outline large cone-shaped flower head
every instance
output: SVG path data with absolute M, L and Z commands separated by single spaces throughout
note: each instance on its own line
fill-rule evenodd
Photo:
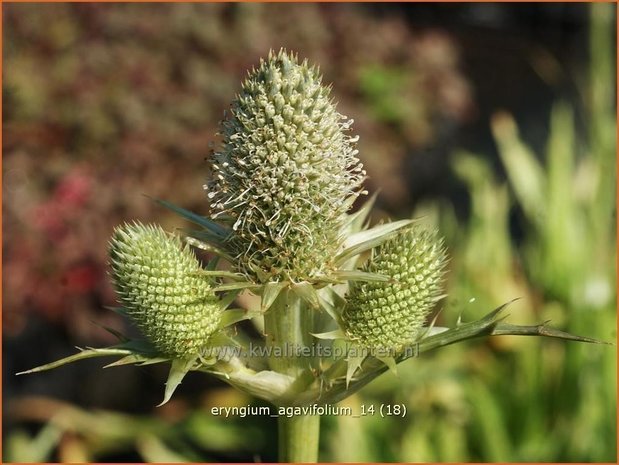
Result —
M 402 232 L 382 245 L 365 267 L 366 271 L 386 275 L 391 278 L 391 282 L 368 282 L 360 284 L 354 284 L 349 293 L 343 315 L 344 329 L 349 338 L 370 349 L 398 351 L 415 340 L 429 312 L 440 297 L 441 285 L 446 257 L 442 241 L 435 232 L 412 227 Z
M 222 310 L 210 284 L 200 273 L 201 266 L 188 246 L 183 247 L 178 237 L 166 234 L 159 226 L 133 224 L 116 228 L 111 240 L 110 253 L 113 280 L 121 302 L 129 315 L 155 347 L 165 355 L 180 358 L 198 354 L 218 327 Z
M 322 85 L 318 70 L 304 62 L 299 64 L 295 56 L 281 51 L 261 63 L 258 69 L 250 73 L 232 107 L 231 116 L 223 122 L 223 146 L 212 158 L 212 180 L 207 187 L 214 217 L 228 222 L 234 231 L 229 243 L 238 258 L 238 268 L 252 279 L 263 281 L 309 280 L 328 273 L 339 242 L 338 236 L 341 219 L 357 195 L 365 175 L 356 156 L 355 138 L 347 134 L 352 122 L 337 112 L 329 95 L 330 89 Z

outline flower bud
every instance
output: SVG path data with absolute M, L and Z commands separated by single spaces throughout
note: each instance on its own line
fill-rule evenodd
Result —
M 217 298 L 209 282 L 200 273 L 201 267 L 193 252 L 187 246 L 183 246 L 178 237 L 167 235 L 160 227 L 152 225 L 132 224 L 116 228 L 110 243 L 110 254 L 113 280 L 118 294 L 127 313 L 156 348 L 167 356 L 181 358 L 197 354 L 208 342 L 209 337 L 217 330 L 222 312 Z
M 263 281 L 308 280 L 328 272 L 339 244 L 338 235 L 343 215 L 350 207 L 365 176 L 355 148 L 356 138 L 346 134 L 352 122 L 338 113 L 329 95 L 330 89 L 322 84 L 318 70 L 304 62 L 300 64 L 294 55 L 282 51 L 270 54 L 267 60 L 249 74 L 232 106 L 230 117 L 223 122 L 223 143 L 220 151 L 212 154 L 212 179 L 207 186 L 213 217 L 228 222 L 234 232 L 229 243 L 238 260 L 237 268 L 249 276 Z
M 365 271 L 386 275 L 392 279 L 388 282 L 366 282 L 353 284 L 348 296 L 343 315 L 344 330 L 350 339 L 372 349 L 399 351 L 406 345 L 412 344 L 420 331 L 428 314 L 440 296 L 446 256 L 442 241 L 436 233 L 413 227 L 405 230 L 383 244 L 365 266 Z

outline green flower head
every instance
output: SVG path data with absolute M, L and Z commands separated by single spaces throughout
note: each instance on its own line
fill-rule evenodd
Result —
M 238 270 L 259 281 L 309 280 L 328 273 L 333 266 L 332 261 L 339 244 L 339 230 L 343 217 L 359 194 L 365 172 L 356 156 L 355 137 L 348 134 L 352 122 L 338 112 L 330 96 L 330 88 L 323 85 L 317 68 L 309 66 L 306 61 L 299 63 L 295 55 L 283 51 L 272 53 L 246 79 L 239 94 L 232 104 L 231 116 L 222 123 L 223 145 L 212 157 L 212 179 L 206 186 L 212 209 L 212 216 L 228 223 L 233 231 L 229 244 L 238 259 Z
M 210 337 L 218 328 L 222 311 L 211 285 L 200 273 L 201 267 L 193 252 L 187 246 L 183 246 L 179 238 L 166 234 L 159 226 L 135 224 L 116 227 L 110 243 L 110 255 L 113 281 L 121 301 L 127 313 L 156 348 L 164 355 L 179 358 L 188 357 L 199 353 L 208 343 Z
M 441 298 L 441 283 L 444 273 L 446 255 L 442 240 L 438 238 L 436 233 L 411 226 L 383 244 L 365 266 L 366 271 L 386 275 L 392 279 L 388 282 L 369 282 L 353 284 L 347 299 L 347 303 L 342 315 L 344 330 L 348 338 L 370 348 L 398 351 L 403 347 L 414 342 L 434 304 Z

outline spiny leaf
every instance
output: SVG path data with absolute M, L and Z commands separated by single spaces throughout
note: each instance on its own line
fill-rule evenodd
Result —
M 392 236 L 396 231 L 413 223 L 415 220 L 410 219 L 406 220 L 401 220 L 376 226 L 370 229 L 359 232 L 352 235 L 344 242 L 344 250 L 337 255 L 336 259 L 336 263 L 342 263 L 350 258 L 380 245 Z
M 203 217 L 181 207 L 179 207 L 167 201 L 154 198 L 155 202 L 175 212 L 190 221 L 203 227 L 213 234 L 220 238 L 222 240 L 226 239 L 230 234 L 230 231 L 226 228 L 207 218 Z
M 349 350 L 347 358 L 346 387 L 348 388 L 354 374 L 359 368 L 366 357 L 364 351 L 357 348 L 357 350 Z
M 427 332 L 425 333 L 424 337 L 428 337 L 443 333 L 451 329 L 447 327 L 432 326 L 427 328 Z
M 291 288 L 293 292 L 310 304 L 314 308 L 318 308 L 320 305 L 318 295 L 314 287 L 310 283 L 306 282 L 302 282 L 300 283 L 294 284 Z
M 378 195 L 378 192 L 375 192 L 363 205 L 358 211 L 352 214 L 348 215 L 342 226 L 342 229 L 347 232 L 348 232 L 349 227 L 351 232 L 355 233 L 361 230 L 371 211 L 374 205 Z
M 102 348 L 100 349 L 94 349 L 82 350 L 78 353 L 47 364 L 36 367 L 32 369 L 17 373 L 17 375 L 29 374 L 31 373 L 40 372 L 56 368 L 69 363 L 84 359 L 99 357 L 119 355 L 129 355 L 133 352 L 127 349 L 113 348 Z
M 118 366 L 133 364 L 145 365 L 150 364 L 158 363 L 167 361 L 169 359 L 156 357 L 154 358 L 150 357 L 140 354 L 130 354 L 116 361 L 106 365 L 102 368 L 108 368 Z
M 241 290 L 237 289 L 230 292 L 223 297 L 220 301 L 221 308 L 225 309 L 226 308 L 236 299 L 239 294 Z
M 165 389 L 164 398 L 162 402 L 157 406 L 161 406 L 168 402 L 178 386 L 195 363 L 197 356 L 190 359 L 174 359 L 172 362 Z
M 234 290 L 238 290 L 247 289 L 251 290 L 260 289 L 261 285 L 249 282 L 238 282 L 236 283 L 227 283 L 219 285 L 213 289 L 216 292 L 220 292 Z
M 287 282 L 269 282 L 265 285 L 262 293 L 261 302 L 261 311 L 266 312 L 276 300 L 280 293 L 284 288 L 291 283 Z
M 200 243 L 194 243 L 190 245 L 204 250 L 208 250 L 214 248 L 225 250 L 226 248 L 226 244 L 224 240 L 220 239 L 220 237 L 208 231 L 202 230 L 197 230 L 180 228 L 176 228 L 184 237 L 187 243 L 187 239 L 193 239 L 198 241 Z
M 385 282 L 390 281 L 390 277 L 386 275 L 382 274 L 374 273 L 358 270 L 339 270 L 335 272 L 334 271 L 333 276 L 343 281 Z
M 336 292 L 331 288 L 331 287 L 327 287 L 320 290 L 318 294 L 320 304 L 320 308 L 324 309 L 336 322 L 340 326 L 342 325 L 341 316 L 341 311 L 345 304 L 345 300 Z
M 158 357 L 150 357 L 138 363 L 139 366 L 144 366 L 156 364 L 170 361 L 170 358 Z
M 158 356 L 159 354 L 156 348 L 149 341 L 142 339 L 132 339 L 123 342 L 112 347 L 113 348 L 128 350 L 132 352 L 144 355 L 150 357 Z
M 535 336 L 542 336 L 580 342 L 598 344 L 612 345 L 612 343 L 591 338 L 575 335 L 547 326 L 548 321 L 541 324 L 529 326 L 514 325 L 505 323 L 498 324 L 493 330 L 491 336 L 510 335 Z
M 452 329 L 433 335 L 427 337 L 419 341 L 418 345 L 419 353 L 424 352 L 465 340 L 477 337 L 483 335 L 487 335 L 491 334 L 492 327 L 506 317 L 500 317 L 501 312 L 510 304 L 519 299 L 515 299 L 498 307 L 479 320 L 467 323 L 462 323 L 458 326 Z
M 532 336 L 536 335 L 563 339 L 570 341 L 603 344 L 609 343 L 590 338 L 574 335 L 558 330 L 547 327 L 546 323 L 530 326 L 524 326 L 501 323 L 504 318 L 501 313 L 511 301 L 494 310 L 481 319 L 470 323 L 462 323 L 456 327 L 424 338 L 416 344 L 417 350 L 413 351 L 415 355 L 448 345 L 483 336 L 496 336 L 509 335 Z M 359 390 L 378 376 L 386 371 L 388 367 L 378 364 L 377 360 L 369 358 L 358 378 L 351 380 L 356 368 L 349 363 L 346 384 L 330 383 L 328 390 L 317 389 L 303 393 L 295 401 L 295 405 L 304 405 L 314 402 L 319 398 L 321 402 L 328 403 L 338 402 Z M 324 377 L 334 380 L 342 374 L 344 359 L 340 359 L 325 371 Z M 395 362 L 400 363 L 412 355 L 405 355 L 410 351 L 405 351 L 403 356 L 399 357 Z M 355 364 L 359 364 L 358 360 L 350 359 Z
M 397 376 L 397 364 L 396 360 L 392 357 L 387 356 L 383 357 L 377 356 L 376 358 L 379 360 L 388 367 L 388 368 L 393 374 Z
M 338 339 L 344 339 L 346 336 L 341 329 L 338 329 L 330 331 L 321 333 L 311 333 L 311 335 L 319 339 L 329 340 Z
M 223 312 L 221 317 L 220 326 L 221 328 L 225 328 L 243 320 L 250 319 L 256 316 L 260 315 L 260 312 L 254 312 L 243 309 L 230 309 Z
M 217 266 L 219 262 L 219 256 L 216 256 L 208 262 L 206 268 L 207 271 L 213 271 L 217 269 Z
M 439 316 L 442 311 L 442 307 L 434 316 L 429 326 L 423 329 L 423 330 L 417 339 L 420 340 L 426 337 L 443 332 L 449 330 L 449 328 L 442 328 L 438 327 L 436 328 L 441 330 L 439 331 L 434 331 L 435 326 Z
M 206 276 L 218 277 L 231 279 L 235 281 L 244 281 L 247 279 L 243 275 L 236 273 L 224 270 L 207 270 L 203 269 L 199 271 L 199 274 Z
M 125 342 L 129 340 L 129 338 L 125 336 L 125 335 L 114 329 L 101 324 L 91 319 L 91 323 L 103 329 L 117 338 L 120 342 Z
M 230 262 L 234 262 L 234 258 L 229 254 L 221 247 L 215 246 L 209 243 L 204 242 L 194 237 L 187 236 L 184 239 L 186 243 L 192 246 L 205 251 L 214 253 L 224 259 Z

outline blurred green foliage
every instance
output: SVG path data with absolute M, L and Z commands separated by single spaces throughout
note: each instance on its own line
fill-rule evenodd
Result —
M 577 132 L 571 106 L 561 101 L 552 109 L 546 152 L 538 155 L 519 137 L 516 123 L 508 113 L 498 113 L 491 125 L 508 181 L 500 181 L 486 158 L 463 152 L 454 153 L 452 168 L 470 192 L 471 212 L 466 224 L 459 223 L 448 204 L 427 205 L 420 212 L 439 223 L 451 246 L 452 265 L 445 319 L 462 310 L 464 319 L 472 319 L 515 296 L 522 299 L 510 307 L 510 321 L 529 322 L 549 320 L 575 334 L 587 334 L 616 343 L 616 201 L 616 116 L 614 102 L 614 7 L 610 5 L 591 6 L 590 80 L 587 90 L 586 134 Z M 355 402 L 372 403 L 404 403 L 410 406 L 409 418 L 402 422 L 392 419 L 390 428 L 382 418 L 365 418 L 354 430 L 345 426 L 351 421 L 342 417 L 332 421 L 340 426 L 328 448 L 335 460 L 355 460 L 339 451 L 341 442 L 352 441 L 364 455 L 356 460 L 383 461 L 469 461 L 614 462 L 616 458 L 616 346 L 594 346 L 535 339 L 504 338 L 474 345 L 448 348 L 431 357 L 406 363 L 398 378 L 387 374 L 369 386 Z M 510 232 L 511 212 L 519 213 L 525 226 L 517 242 Z
M 136 195 L 143 191 L 199 211 L 203 208 L 201 159 L 242 70 L 266 49 L 284 44 L 324 66 L 345 111 L 357 119 L 357 132 L 373 134 L 365 147 L 368 169 L 377 184 L 389 186 L 388 199 L 401 196 L 402 173 L 393 176 L 405 155 L 392 146 L 424 146 L 434 139 L 433 119 L 442 112 L 461 119 L 469 97 L 450 43 L 438 34 L 415 39 L 405 60 L 398 61 L 400 46 L 413 40 L 402 23 L 393 18 L 375 22 L 354 9 L 291 5 L 280 17 L 263 5 L 184 5 L 148 10 L 130 4 L 114 8 L 57 6 L 51 20 L 40 12 L 13 7 L 12 41 L 6 44 L 5 115 L 5 169 L 24 171 L 35 188 L 11 193 L 6 244 L 23 254 L 6 255 L 16 263 L 9 287 L 23 286 L 24 257 L 44 257 L 44 270 L 35 270 L 40 282 L 59 269 L 53 255 L 75 247 L 77 237 L 89 237 L 88 246 L 105 243 L 114 223 L 135 217 L 161 220 L 160 213 Z M 415 213 L 438 225 L 447 239 L 452 257 L 446 306 L 439 318 L 472 320 L 514 297 L 522 298 L 510 307 L 511 322 L 530 324 L 547 320 L 572 333 L 616 342 L 616 304 L 616 142 L 614 5 L 591 5 L 589 80 L 582 91 L 587 111 L 577 119 L 571 104 L 559 101 L 551 112 L 546 151 L 536 154 L 519 135 L 517 122 L 507 113 L 497 113 L 491 124 L 506 179 L 500 177 L 484 155 L 455 151 L 450 168 L 469 193 L 470 215 L 464 220 L 457 218 L 453 206 L 441 199 L 419 207 Z M 525 338 L 504 337 L 445 349 L 398 366 L 399 375 L 385 374 L 344 403 L 358 411 L 362 405 L 406 404 L 407 418 L 324 417 L 320 459 L 324 461 L 459 461 L 614 462 L 616 458 L 616 348 Z M 210 415 L 209 405 L 245 405 L 252 400 L 230 389 L 209 389 L 195 406 L 180 399 L 149 417 L 83 409 L 69 405 L 40 406 L 35 399 L 23 399 L 8 410 L 23 422 L 48 422 L 35 432 L 18 426 L 5 438 L 4 461 L 93 461 L 123 453 L 141 461 L 274 460 L 274 421 L 266 418 L 223 419 Z M 30 212 L 77 163 L 89 174 L 96 199 L 67 220 L 75 228 L 56 250 L 47 249 L 56 236 L 41 237 L 27 228 Z M 428 84 L 440 77 L 446 88 L 461 90 L 454 102 Z M 34 301 L 17 291 L 8 301 L 14 310 Z M 43 158 L 47 179 L 35 178 Z M 513 233 L 514 216 L 522 225 L 518 238 Z M 98 246 L 97 261 L 104 264 L 104 248 Z M 51 280 L 46 302 L 58 283 Z M 331 45 L 334 58 L 324 56 Z M 586 131 L 577 130 L 581 118 Z

